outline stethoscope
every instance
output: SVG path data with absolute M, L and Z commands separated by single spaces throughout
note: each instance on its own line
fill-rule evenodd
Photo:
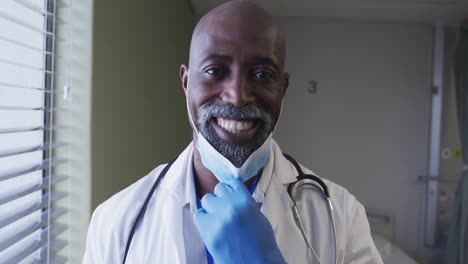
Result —
M 337 264 L 337 243 L 336 230 L 333 212 L 333 207 L 331 202 L 330 195 L 327 185 L 320 178 L 315 175 L 309 174 L 305 174 L 297 162 L 290 156 L 284 153 L 283 154 L 294 166 L 299 174 L 296 178 L 295 182 L 289 184 L 287 191 L 293 202 L 293 213 L 294 219 L 300 230 L 307 245 L 311 250 L 318 263 L 321 264 L 320 260 L 313 247 L 307 234 L 299 214 L 294 197 L 297 183 L 303 180 L 310 180 L 316 182 L 321 188 L 322 194 L 327 203 L 328 210 L 332 224 L 332 228 L 334 241 L 335 259 L 335 264 Z M 169 162 L 161 172 L 157 178 L 150 191 L 146 197 L 144 203 L 137 216 L 132 226 L 127 242 L 122 263 L 125 264 L 129 249 L 131 243 L 137 227 L 144 215 L 150 200 L 160 183 L 175 160 Z
M 315 258 L 319 264 L 321 264 L 320 260 L 314 249 L 306 232 L 296 205 L 295 195 L 296 185 L 299 181 L 310 180 L 316 182 L 321 188 L 323 196 L 327 203 L 328 210 L 332 224 L 332 228 L 334 241 L 335 259 L 334 263 L 337 264 L 337 243 L 336 230 L 332 204 L 328 187 L 320 178 L 315 175 L 309 174 L 305 174 L 297 162 L 292 157 L 285 153 L 282 154 L 293 164 L 297 171 L 299 175 L 296 177 L 296 181 L 289 184 L 288 189 L 288 193 L 291 198 L 293 202 L 293 215 L 296 223 L 301 231 L 302 234 L 307 245 L 312 251 Z

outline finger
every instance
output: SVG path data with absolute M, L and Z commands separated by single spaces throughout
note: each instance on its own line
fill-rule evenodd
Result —
M 200 232 L 201 231 L 206 230 L 207 226 L 209 223 L 209 217 L 206 212 L 203 208 L 201 208 L 197 210 L 193 215 L 194 222 Z
M 221 197 L 228 193 L 235 191 L 228 185 L 224 183 L 221 182 L 217 184 L 214 189 L 214 194 L 217 196 Z
M 206 213 L 203 209 L 199 209 L 198 211 L 194 213 L 193 217 L 195 226 L 198 230 L 203 241 L 206 245 L 210 244 L 210 242 L 213 238 L 213 228 L 216 224 L 216 218 Z
M 237 178 L 234 178 L 230 179 L 225 183 L 229 186 L 234 190 L 236 191 L 238 190 L 242 191 L 247 192 L 249 193 L 248 189 L 245 186 L 242 180 Z
M 214 194 L 209 193 L 205 195 L 204 195 L 201 200 L 201 204 L 202 208 L 206 211 L 207 214 L 210 214 L 216 212 L 220 206 L 219 204 L 220 204 L 219 198 L 214 195 Z

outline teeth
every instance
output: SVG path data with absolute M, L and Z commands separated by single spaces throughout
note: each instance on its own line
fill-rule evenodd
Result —
M 242 131 L 250 129 L 253 126 L 254 122 L 252 121 L 241 121 L 226 119 L 221 118 L 217 118 L 217 122 L 219 126 L 220 126 L 226 130 L 234 134 L 236 134 Z

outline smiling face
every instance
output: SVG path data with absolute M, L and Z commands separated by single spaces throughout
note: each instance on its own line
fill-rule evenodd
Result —
M 288 85 L 288 76 L 284 71 L 284 38 L 280 29 L 268 14 L 257 6 L 247 2 L 238 2 L 234 1 L 224 5 L 212 11 L 199 22 L 194 32 L 191 45 L 189 67 L 181 65 L 181 78 L 188 101 L 188 107 L 196 129 L 204 136 L 211 145 L 236 166 L 240 167 L 252 152 L 262 145 L 274 128 L 278 119 L 284 94 Z

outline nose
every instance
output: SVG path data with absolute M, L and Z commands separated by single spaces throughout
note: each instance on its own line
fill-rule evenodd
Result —
M 253 103 L 255 99 L 253 92 L 253 88 L 251 84 L 244 78 L 240 76 L 236 76 L 229 79 L 226 83 L 223 91 L 221 96 L 223 101 L 231 104 L 238 107 L 247 105 Z

